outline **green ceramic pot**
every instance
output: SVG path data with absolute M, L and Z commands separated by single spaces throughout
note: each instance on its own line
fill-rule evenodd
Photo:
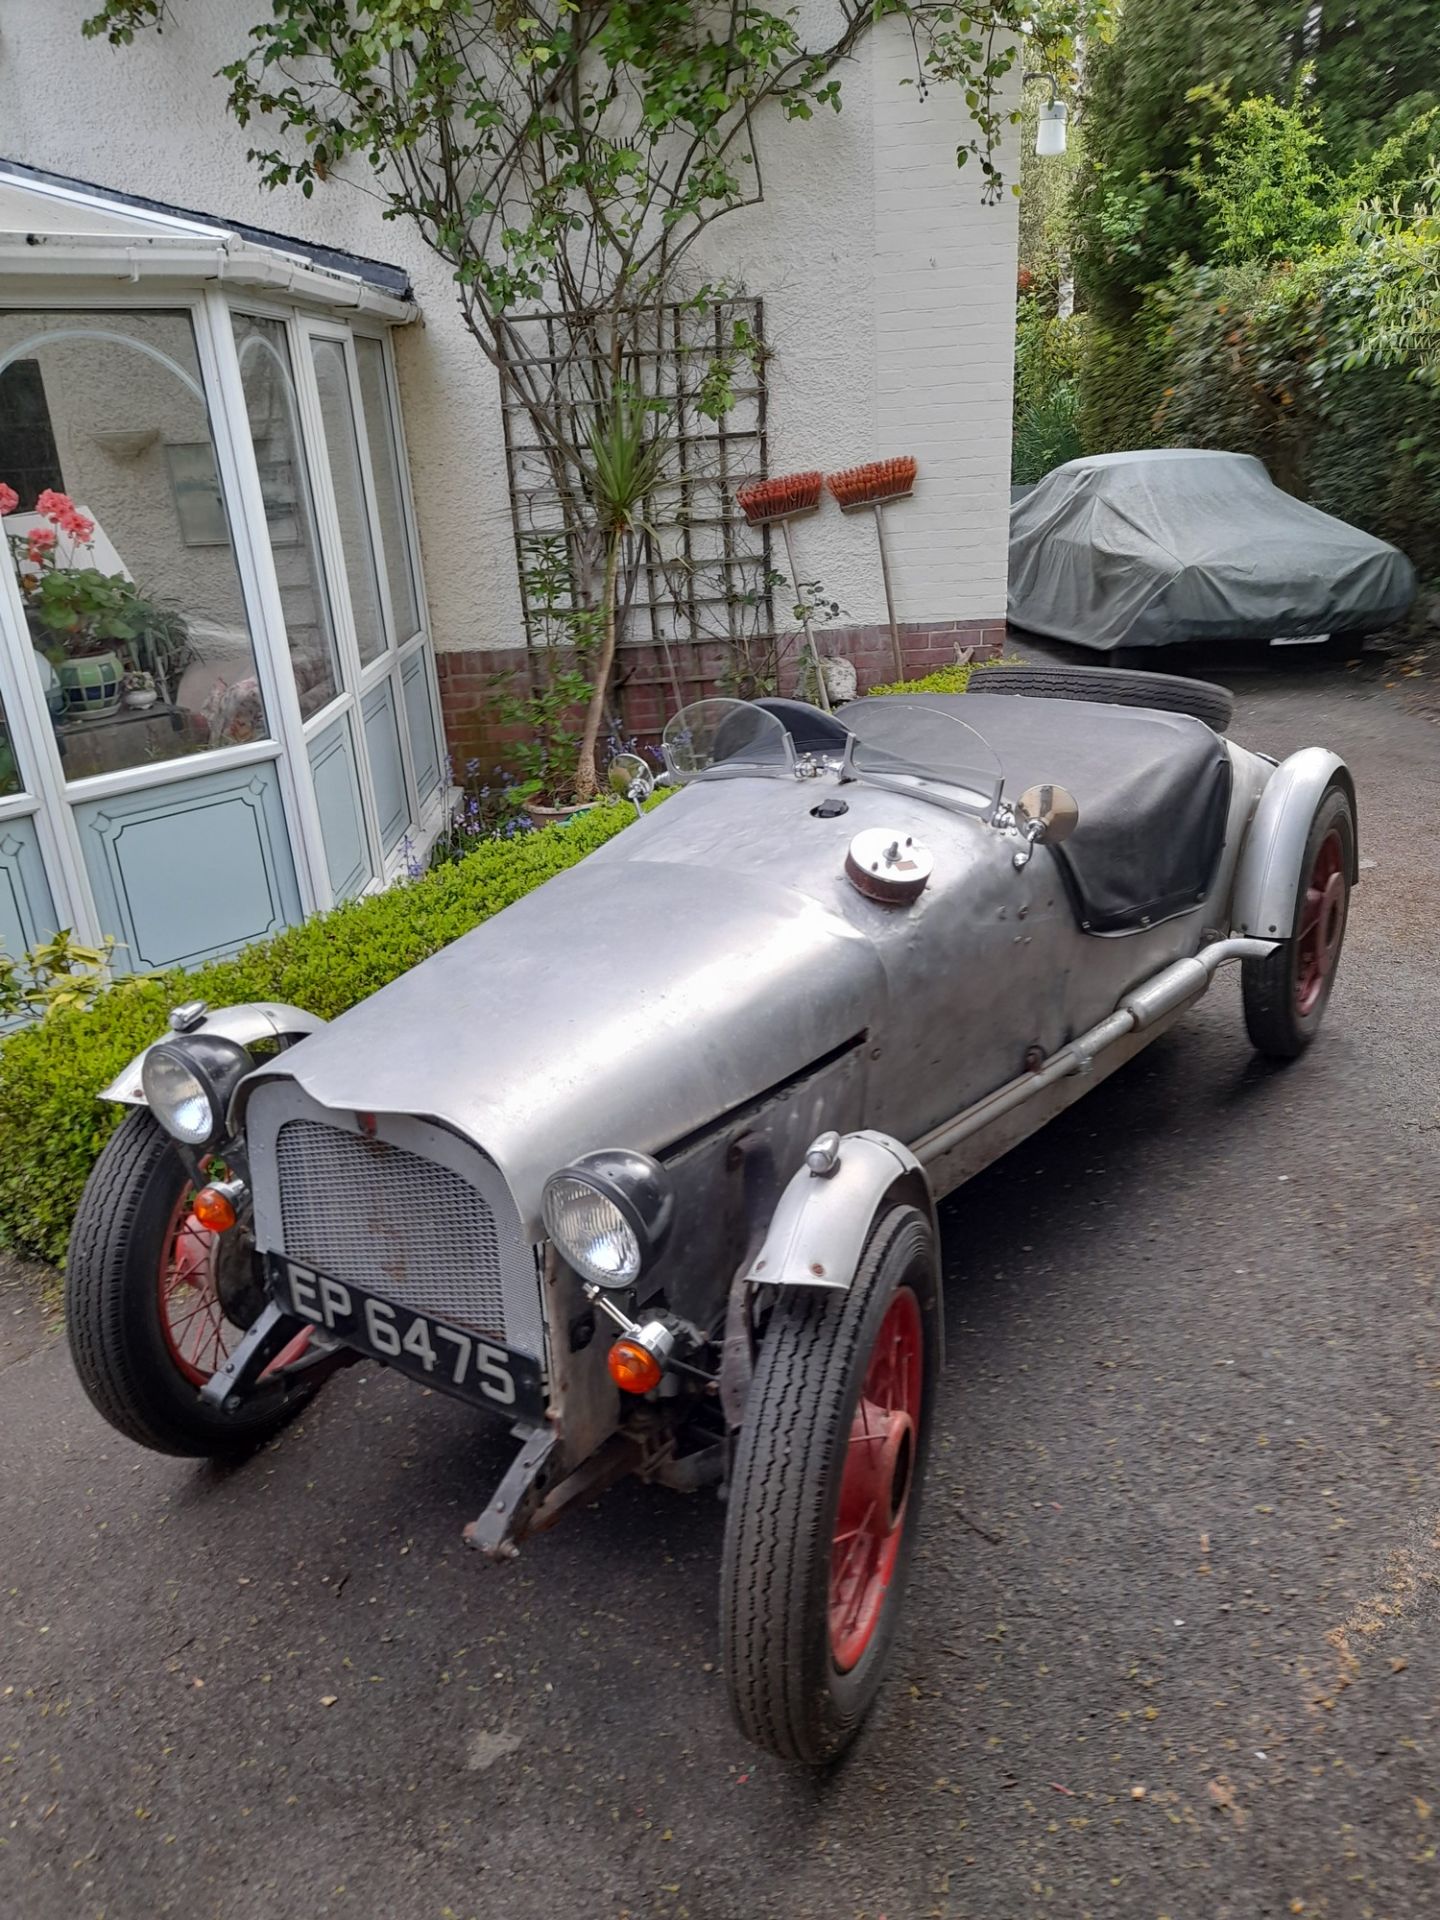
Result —
M 68 716 L 72 718 L 91 717 L 112 713 L 119 706 L 122 663 L 114 651 L 63 661 L 58 668 L 59 680 L 66 692 Z

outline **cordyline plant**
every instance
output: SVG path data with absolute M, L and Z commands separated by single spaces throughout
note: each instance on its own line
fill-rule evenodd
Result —
M 1077 33 L 1107 30 L 1115 0 L 986 0 L 965 7 L 914 0 L 823 0 L 804 9 L 664 0 L 271 0 L 270 16 L 244 32 L 222 73 L 236 119 L 265 133 L 250 154 L 267 185 L 311 194 L 330 177 L 368 169 L 391 217 L 406 220 L 453 270 L 463 319 L 498 374 L 505 398 L 527 415 L 565 516 L 581 605 L 601 608 L 621 550 L 597 452 L 634 404 L 654 411 L 659 310 L 678 299 L 709 302 L 720 292 L 686 267 L 697 240 L 714 221 L 763 198 L 766 127 L 840 108 L 843 65 L 880 22 L 899 22 L 914 45 L 913 85 L 956 87 L 971 117 L 956 160 L 978 162 L 987 198 L 1003 189 L 997 150 L 1015 98 L 1010 78 L 1021 62 L 1065 76 L 1072 66 Z M 121 44 L 179 14 L 186 0 L 108 0 L 85 23 L 85 32 Z M 581 753 L 581 780 L 591 779 L 614 646 L 602 650 Z M 523 319 L 541 310 L 559 314 L 561 346 L 537 354 Z M 724 401 L 724 369 L 705 384 Z M 653 423 L 646 447 L 664 444 Z

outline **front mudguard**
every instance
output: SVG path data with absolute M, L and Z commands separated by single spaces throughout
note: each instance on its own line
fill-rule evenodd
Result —
M 1230 915 L 1232 932 L 1242 936 L 1288 938 L 1294 923 L 1304 854 L 1316 810 L 1328 789 L 1337 783 L 1345 790 L 1356 815 L 1354 780 L 1344 762 L 1332 751 L 1313 747 L 1297 751 L 1278 765 L 1265 786 L 1248 831 L 1236 875 Z M 1352 886 L 1358 882 L 1358 847 L 1355 866 L 1348 878 Z
M 295 1006 L 276 1002 L 253 1002 L 209 1011 L 187 1032 L 210 1033 L 248 1047 L 263 1041 L 300 1039 L 326 1025 L 323 1019 Z M 141 1079 L 141 1068 L 150 1048 L 146 1047 L 98 1094 L 101 1100 L 132 1106 L 148 1106 Z M 177 1037 L 169 1032 L 157 1037 L 157 1041 Z
M 938 1260 L 939 1234 L 933 1196 L 923 1168 L 906 1146 L 884 1133 L 866 1129 L 841 1136 L 835 1171 L 819 1174 L 804 1164 L 785 1187 L 747 1277 L 750 1285 L 848 1291 L 853 1281 L 876 1217 L 890 1202 L 916 1205 L 930 1221 Z M 936 1296 L 939 1313 L 940 1290 L 937 1283 Z

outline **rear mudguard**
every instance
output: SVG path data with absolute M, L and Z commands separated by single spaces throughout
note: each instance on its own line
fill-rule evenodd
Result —
M 1347 793 L 1354 812 L 1356 801 L 1353 779 L 1343 761 L 1333 752 L 1312 746 L 1290 755 L 1275 770 L 1262 793 L 1241 854 L 1232 900 L 1231 927 L 1236 935 L 1287 939 L 1293 927 L 1304 851 L 1316 809 L 1327 790 L 1336 783 Z M 1358 848 L 1355 867 L 1349 877 L 1352 885 L 1358 881 Z
M 261 1041 L 302 1038 L 327 1024 L 321 1018 L 292 1005 L 273 1002 L 255 1002 L 208 1011 L 189 1032 L 203 1032 L 234 1041 L 247 1047 Z M 99 1094 L 99 1099 L 134 1106 L 148 1105 L 141 1080 L 141 1068 L 149 1047 L 140 1052 Z M 156 1040 L 178 1037 L 168 1031 Z
M 851 1287 L 874 1221 L 888 1202 L 915 1204 L 930 1219 L 938 1264 L 939 1236 L 933 1198 L 923 1167 L 910 1150 L 892 1137 L 878 1131 L 862 1130 L 841 1136 L 834 1172 L 818 1174 L 803 1164 L 781 1194 L 765 1238 L 748 1272 L 751 1285 L 843 1291 Z

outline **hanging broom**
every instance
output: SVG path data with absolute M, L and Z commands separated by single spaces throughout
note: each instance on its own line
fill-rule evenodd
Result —
M 904 661 L 894 603 L 882 506 L 911 495 L 918 470 L 915 457 L 903 456 L 874 461 L 829 475 L 826 484 L 844 513 L 868 509 L 873 511 L 881 561 L 882 575 L 892 642 L 894 676 L 897 682 L 905 678 Z
M 815 511 L 819 506 L 825 476 L 817 470 L 774 477 L 745 484 L 736 489 L 735 497 L 749 524 L 759 526 L 778 523 L 782 533 L 796 606 L 803 607 L 790 532 L 790 520 Z M 814 671 L 821 705 L 826 712 L 830 712 L 830 702 L 817 645 L 809 621 L 808 612 L 802 611 L 800 616 L 806 644 Z

